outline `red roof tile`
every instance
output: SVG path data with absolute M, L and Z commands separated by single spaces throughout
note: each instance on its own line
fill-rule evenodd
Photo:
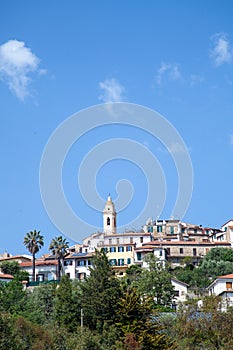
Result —
M 229 274 L 227 275 L 219 276 L 218 278 L 224 279 L 228 279 L 229 278 L 233 279 L 233 274 Z
M 13 279 L 14 277 L 12 275 L 8 274 L 1 274 L 0 272 L 0 279 Z
M 58 261 L 56 260 L 46 260 L 42 261 L 36 261 L 35 264 L 37 266 L 45 266 L 58 265 Z M 32 266 L 32 262 L 23 262 L 19 264 L 21 265 L 19 266 L 24 267 L 28 267 Z

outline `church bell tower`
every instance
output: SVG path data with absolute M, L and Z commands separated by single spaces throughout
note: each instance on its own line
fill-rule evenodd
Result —
M 116 213 L 114 204 L 109 194 L 103 213 L 103 225 L 104 233 L 107 234 L 115 234 L 116 232 Z

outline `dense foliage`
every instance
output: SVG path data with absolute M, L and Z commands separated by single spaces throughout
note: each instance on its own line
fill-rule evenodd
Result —
M 0 268 L 3 274 L 9 274 L 13 276 L 17 279 L 21 281 L 25 280 L 26 281 L 30 280 L 29 279 L 29 275 L 28 272 L 21 270 L 20 269 L 19 263 L 16 261 L 10 261 L 12 262 L 6 261 L 4 261 L 0 263 Z
M 157 261 L 152 255 L 147 256 L 148 269 L 144 270 L 134 266 L 128 269 L 125 277 L 117 279 L 103 251 L 97 251 L 90 272 L 90 276 L 83 281 L 71 281 L 66 275 L 62 276 L 59 284 L 54 282 L 40 285 L 31 289 L 24 290 L 22 282 L 15 278 L 12 282 L 0 284 L 0 349 L 17 350 L 149 350 L 155 349 L 160 350 L 194 350 L 203 349 L 207 350 L 233 348 L 233 312 L 230 308 L 225 312 L 219 311 L 219 299 L 212 297 L 204 298 L 202 310 L 197 308 L 197 299 L 191 303 L 181 306 L 177 312 L 162 313 L 158 311 L 159 307 L 169 307 L 174 292 L 170 280 L 173 270 Z M 201 271 L 202 267 L 196 268 L 187 260 L 181 269 L 199 278 L 195 271 Z M 84 326 L 81 328 L 81 308 L 84 314 Z M 206 261 L 213 261 L 207 255 Z M 221 262 L 222 255 L 218 253 Z M 223 255 L 229 259 L 229 255 Z
M 190 258 L 186 257 L 182 266 L 177 267 L 171 270 L 172 274 L 178 279 L 186 283 L 195 290 L 197 294 L 201 294 L 202 290 L 205 288 L 214 280 L 219 276 L 220 276 L 232 273 L 233 269 L 233 250 L 228 248 L 213 248 L 207 253 L 201 262 L 199 266 L 195 267 L 192 263 Z

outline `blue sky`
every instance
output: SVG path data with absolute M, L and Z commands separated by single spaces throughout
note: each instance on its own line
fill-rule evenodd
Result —
M 52 238 L 61 233 L 46 213 L 41 197 L 39 183 L 40 163 L 44 148 L 56 128 L 77 112 L 98 104 L 108 102 L 123 102 L 141 105 L 158 112 L 171 123 L 181 136 L 190 154 L 194 177 L 192 198 L 183 220 L 205 226 L 219 227 L 233 216 L 232 211 L 233 186 L 232 182 L 233 164 L 233 5 L 231 1 L 71 1 L 9 1 L 0 2 L 0 73 L 1 145 L 1 220 L 0 253 L 6 250 L 12 254 L 27 253 L 22 243 L 25 233 L 36 228 L 45 236 L 45 253 Z M 159 141 L 144 131 L 123 125 L 108 125 L 94 129 L 72 146 L 65 160 L 62 172 L 63 188 L 68 201 L 74 212 L 83 220 L 93 226 L 102 228 L 101 206 L 95 211 L 82 199 L 78 185 L 77 175 L 80 164 L 90 150 L 101 142 L 119 137 L 136 141 L 151 151 L 159 162 L 166 178 L 167 194 L 161 218 L 169 219 L 177 195 L 178 181 L 174 162 Z M 96 179 L 96 188 L 102 201 L 111 193 L 113 199 L 117 199 L 116 183 L 121 179 L 128 179 L 134 188 L 133 192 L 125 192 L 126 198 L 131 193 L 132 197 L 121 199 L 129 205 L 118 214 L 118 224 L 131 229 L 131 221 L 140 213 L 148 195 L 147 177 L 139 167 L 128 160 L 117 159 L 105 163 L 98 172 Z M 84 232 L 77 226 L 77 241 L 93 231 L 91 227 Z M 155 218 L 155 209 L 152 205 L 148 210 L 148 216 Z M 67 231 L 67 240 L 72 242 Z M 149 193 L 156 198 L 157 193 Z

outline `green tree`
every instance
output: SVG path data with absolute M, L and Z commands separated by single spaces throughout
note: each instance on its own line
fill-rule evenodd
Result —
M 132 265 L 127 269 L 126 269 L 125 273 L 126 273 L 124 277 L 121 279 L 126 281 L 126 284 L 130 285 L 131 283 L 136 281 L 138 280 L 140 275 L 142 271 L 141 267 L 140 267 L 136 265 Z
M 210 260 L 219 261 L 226 261 L 233 262 L 233 250 L 230 248 L 221 248 L 217 247 L 210 250 L 208 252 L 205 256 L 203 260 L 204 261 Z
M 217 278 L 219 276 L 228 274 L 232 273 L 233 267 L 233 250 L 229 248 L 212 248 L 206 255 L 203 259 L 199 267 L 198 268 L 200 272 L 201 273 L 207 277 L 207 283 L 204 285 L 206 286 L 213 280 Z
M 182 306 L 178 309 L 175 325 L 177 344 L 177 349 L 180 350 L 186 349 L 187 350 L 197 350 L 201 349 L 210 350 L 219 349 L 217 350 L 232 349 L 233 347 L 233 311 L 230 309 L 223 313 L 219 308 L 220 304 L 220 298 L 215 296 L 203 298 L 203 306 L 201 310 L 197 308 L 197 303 L 192 302 L 188 305 Z
M 112 325 L 116 317 L 116 313 L 119 297 L 121 292 L 120 289 L 120 283 L 116 278 L 113 270 L 109 263 L 105 252 L 96 250 L 94 258 L 92 260 L 92 267 L 90 267 L 90 276 L 85 279 L 81 285 L 82 294 L 81 298 L 81 302 L 84 313 L 84 323 L 91 329 L 97 329 L 101 332 L 105 321 Z
M 77 328 L 80 323 L 80 309 L 79 301 L 74 298 L 74 294 L 72 290 L 72 283 L 68 276 L 64 275 L 62 277 L 56 292 L 55 302 L 54 306 L 55 310 L 55 319 L 59 326 L 66 327 L 69 331 L 73 331 Z
M 3 312 L 5 313 L 0 312 L 0 349 L 14 350 L 17 349 L 17 345 L 15 341 L 15 338 L 13 332 L 14 326 L 13 328 L 13 323 L 12 318 L 10 315 L 10 314 Z
M 183 282 L 188 284 L 194 290 L 197 295 L 202 294 L 203 290 L 210 284 L 210 280 L 209 278 L 206 270 L 199 267 L 192 267 L 192 265 L 185 265 L 184 267 L 180 266 L 173 269 L 172 274 L 175 278 Z
M 119 307 L 118 312 L 117 310 L 118 319 L 116 324 L 120 331 L 120 334 L 124 336 L 124 342 L 126 345 L 126 340 L 130 339 L 136 348 L 139 348 L 147 350 L 158 349 L 167 349 L 172 346 L 173 343 L 163 330 L 163 328 L 159 322 L 158 315 L 155 314 L 152 318 L 152 308 L 153 298 L 142 298 L 135 288 L 128 288 L 125 294 L 120 298 Z
M 21 271 L 20 268 L 19 263 L 16 261 L 8 262 L 10 261 L 4 261 L 0 264 L 0 268 L 3 273 L 12 275 L 13 276 L 19 280 L 21 281 L 30 279 L 29 278 L 29 275 L 27 271 Z
M 213 280 L 222 275 L 231 274 L 233 270 L 233 263 L 229 261 L 219 260 L 221 261 L 213 260 L 204 260 L 199 268 L 201 272 L 202 271 L 203 271 L 209 279 L 209 283 L 208 284 Z
M 17 314 L 21 313 L 25 311 L 26 303 L 26 292 L 23 288 L 23 284 L 19 281 L 15 279 L 10 282 L 6 283 L 7 282 L 0 282 L 0 312 L 8 312 L 12 314 Z
M 143 269 L 137 282 L 136 281 L 136 285 L 141 294 L 149 296 L 153 298 L 157 305 L 162 306 L 171 306 L 172 300 L 175 294 L 174 289 L 171 282 L 171 275 L 166 266 L 164 262 L 159 261 L 153 254 L 146 254 L 145 261 L 148 265 L 148 269 L 144 268 Z
M 32 268 L 33 266 L 32 277 L 33 281 L 37 280 L 36 279 L 35 272 L 35 259 L 36 253 L 40 250 L 43 245 L 44 247 L 44 238 L 40 233 L 40 231 L 37 231 L 36 230 L 28 232 L 24 238 L 24 244 L 28 250 L 32 255 Z
M 52 349 L 52 340 L 50 334 L 46 328 L 31 322 L 22 316 L 17 316 L 19 317 L 14 318 L 14 336 L 16 343 L 16 347 L 13 349 L 22 350 L 48 350 Z
M 58 261 L 58 275 L 57 277 L 59 282 L 64 270 L 64 257 L 66 256 L 68 247 L 69 247 L 69 242 L 67 242 L 67 240 L 61 236 L 59 236 L 52 239 L 52 240 L 49 247 L 49 250 L 51 250 L 53 255 L 55 255 L 55 256 Z
M 26 310 L 25 314 L 29 320 L 35 323 L 43 325 L 51 324 L 54 320 L 54 310 L 55 296 L 57 287 L 57 283 L 52 282 L 50 283 L 42 284 L 38 286 L 28 293 L 27 297 L 27 301 Z
M 4 261 L 0 263 L 0 269 L 1 269 L 3 273 L 12 275 L 14 276 L 18 274 L 20 270 L 19 263 L 16 261 L 10 261 L 12 262 L 6 261 Z

